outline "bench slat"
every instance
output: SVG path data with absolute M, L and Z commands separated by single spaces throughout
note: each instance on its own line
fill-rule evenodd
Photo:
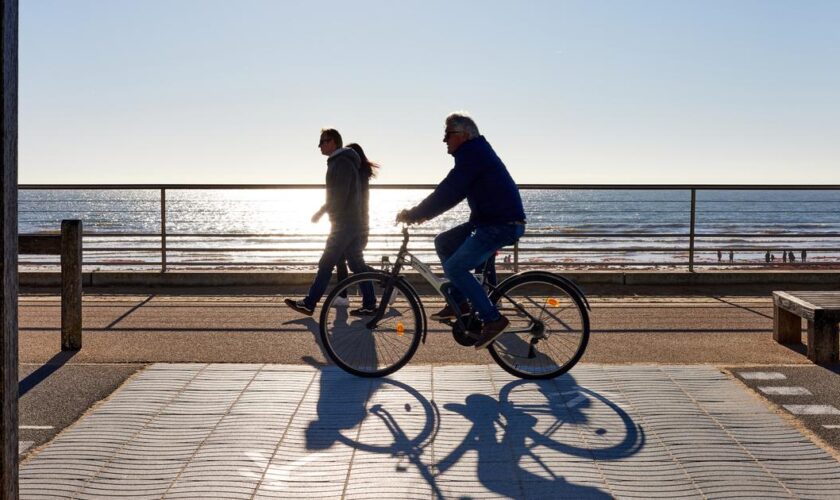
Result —
M 788 301 L 799 303 L 802 307 L 814 310 L 824 309 L 825 310 L 840 310 L 840 291 L 807 292 L 797 291 L 777 291 L 773 292 L 774 298 L 781 297 Z

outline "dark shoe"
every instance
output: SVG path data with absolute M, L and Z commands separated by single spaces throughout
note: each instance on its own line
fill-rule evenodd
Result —
M 482 327 L 481 333 L 475 345 L 476 349 L 484 348 L 490 345 L 494 340 L 500 336 L 509 324 L 509 320 L 504 316 L 500 315 L 498 319 L 484 323 Z
M 314 309 L 307 306 L 303 300 L 298 300 L 296 301 L 287 297 L 284 302 L 288 307 L 302 314 L 309 316 L 313 316 Z
M 444 320 L 455 319 L 456 315 L 454 309 L 447 304 L 443 309 L 431 315 L 431 319 L 438 320 Z M 465 316 L 470 314 L 471 310 L 469 303 L 465 301 L 460 304 L 459 305 L 461 316 Z
M 376 313 L 376 307 L 372 308 L 360 307 L 362 308 L 355 309 L 349 312 L 349 315 L 359 317 L 366 316 L 370 316 Z

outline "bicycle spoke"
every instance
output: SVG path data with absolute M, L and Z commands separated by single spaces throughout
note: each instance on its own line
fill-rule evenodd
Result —
M 373 330 L 366 327 L 372 316 L 353 317 L 348 315 L 348 311 L 359 309 L 363 303 L 362 284 L 366 281 L 371 284 L 375 292 L 377 301 L 381 304 L 384 294 L 383 278 L 373 278 L 359 279 L 346 288 L 349 306 L 345 308 L 330 308 L 324 310 L 322 333 L 326 351 L 335 362 L 344 368 L 356 374 L 375 374 L 398 367 L 406 362 L 416 349 L 419 342 L 421 320 L 419 314 L 419 306 L 415 304 L 412 297 L 395 288 L 381 318 Z
M 579 307 L 563 288 L 548 280 L 537 278 L 526 279 L 504 290 L 504 297 L 511 302 L 510 308 L 505 307 L 505 312 L 510 311 L 511 326 L 491 346 L 491 353 L 503 367 L 508 366 L 516 374 L 540 377 L 544 375 L 548 376 L 565 370 L 569 362 L 575 362 L 588 335 L 583 330 L 583 317 Z

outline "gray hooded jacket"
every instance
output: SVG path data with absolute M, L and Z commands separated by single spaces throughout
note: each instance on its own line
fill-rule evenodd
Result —
M 335 152 L 327 159 L 326 188 L 326 211 L 333 224 L 352 225 L 362 225 L 362 220 L 361 200 L 362 202 L 361 184 L 359 175 L 360 159 L 357 153 L 349 148 L 341 148 Z

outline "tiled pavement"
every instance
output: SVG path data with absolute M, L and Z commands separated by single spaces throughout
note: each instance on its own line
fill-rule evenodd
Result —
M 523 498 L 693 497 L 839 498 L 840 464 L 738 383 L 711 366 L 623 365 L 579 365 L 567 376 L 541 383 L 517 380 L 493 366 L 409 366 L 387 379 L 358 379 L 333 368 L 317 369 L 300 365 L 156 364 L 139 373 L 109 398 L 43 448 L 31 454 L 21 466 L 21 497 L 136 498 L 302 498 L 325 497 L 368 498 L 506 497 Z

